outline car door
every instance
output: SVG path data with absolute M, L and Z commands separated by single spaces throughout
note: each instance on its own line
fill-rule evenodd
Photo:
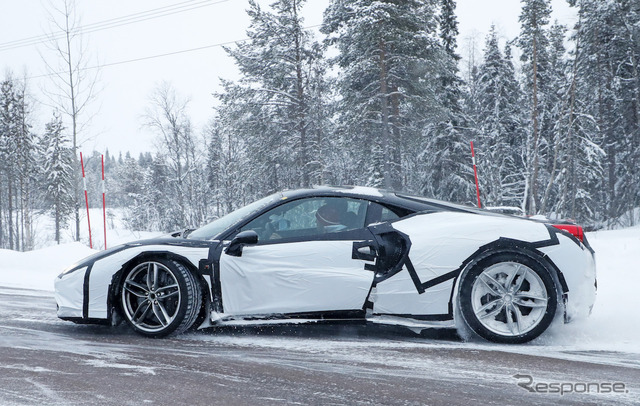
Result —
M 223 313 L 230 315 L 260 315 L 362 310 L 373 283 L 373 272 L 365 269 L 366 259 L 357 259 L 355 243 L 361 246 L 372 239 L 372 233 L 364 226 L 369 202 L 365 200 L 339 197 L 311 197 L 287 202 L 259 216 L 238 231 L 254 230 L 258 235 L 258 244 L 244 247 L 240 256 L 231 255 L 223 250 L 220 260 L 220 277 Z

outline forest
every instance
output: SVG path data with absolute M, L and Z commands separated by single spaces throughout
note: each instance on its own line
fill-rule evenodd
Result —
M 461 67 L 455 0 L 332 0 L 325 12 L 319 36 L 308 28 L 300 14 L 305 0 L 278 0 L 265 8 L 250 0 L 248 39 L 225 48 L 241 75 L 238 80 L 222 80 L 222 90 L 214 93 L 212 118 L 206 128 L 194 128 L 189 116 L 187 98 L 168 83 L 158 86 L 145 110 L 145 125 L 158 135 L 154 149 L 136 156 L 105 153 L 106 190 L 110 206 L 122 208 L 131 229 L 169 231 L 198 226 L 261 197 L 280 190 L 323 185 L 366 185 L 476 206 L 476 189 L 469 143 L 474 142 L 482 206 L 519 208 L 524 214 L 572 219 L 590 229 L 635 225 L 640 203 L 640 2 L 634 0 L 569 0 L 579 19 L 572 27 L 551 19 L 551 0 L 521 0 L 519 36 L 503 42 L 494 26 L 483 41 L 482 54 Z M 57 241 L 61 227 L 74 227 L 79 239 L 79 209 L 85 205 L 76 138 L 81 103 L 74 99 L 74 68 L 69 64 L 66 98 L 60 99 L 60 108 L 49 110 L 45 128 L 35 128 L 28 83 L 9 72 L 0 77 L 0 248 L 23 250 L 32 249 L 34 213 L 48 212 L 55 221 Z M 84 157 L 90 206 L 99 207 L 102 203 L 100 151 Z

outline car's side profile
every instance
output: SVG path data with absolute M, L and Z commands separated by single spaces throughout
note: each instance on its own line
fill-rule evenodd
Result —
M 595 298 L 595 267 L 593 253 L 579 227 L 569 224 L 553 225 L 412 196 L 359 187 L 321 187 L 273 194 L 196 230 L 165 238 L 130 243 L 96 254 L 65 270 L 55 281 L 59 317 L 80 323 L 115 323 L 123 318 L 136 332 L 154 337 L 180 333 L 189 328 L 240 322 L 253 323 L 296 320 L 365 319 L 383 323 L 404 324 L 414 327 L 454 327 L 458 320 L 472 332 L 488 340 L 509 343 L 527 342 L 543 333 L 557 314 L 563 314 L 566 321 L 589 313 Z

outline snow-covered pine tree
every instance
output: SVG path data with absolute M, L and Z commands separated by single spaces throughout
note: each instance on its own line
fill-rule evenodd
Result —
M 601 147 L 606 151 L 604 174 L 604 194 L 597 190 L 591 193 L 601 193 L 599 200 L 605 203 L 606 218 L 613 221 L 640 204 L 640 149 L 637 141 L 640 137 L 640 70 L 638 62 L 640 58 L 640 5 L 637 1 L 621 0 L 602 1 L 596 0 L 572 0 L 572 4 L 578 7 L 580 21 L 576 29 L 576 38 L 579 38 L 581 52 L 578 56 L 577 77 L 577 103 L 583 105 L 585 109 L 584 113 L 595 118 L 598 128 L 598 133 L 591 136 L 595 141 L 602 139 Z
M 428 121 L 437 122 L 444 116 L 441 102 L 436 97 L 444 61 L 448 58 L 438 40 L 437 19 L 438 3 L 434 0 L 412 0 L 404 1 L 382 0 L 333 0 L 325 12 L 323 31 L 328 36 L 327 43 L 337 48 L 338 54 L 333 62 L 339 67 L 338 94 L 338 130 L 344 146 L 351 152 L 351 159 L 359 170 L 353 181 L 396 189 L 404 189 L 407 183 L 404 175 L 408 173 L 412 162 L 423 148 L 421 132 Z
M 33 241 L 31 216 L 35 203 L 33 192 L 37 175 L 35 160 L 35 155 L 37 147 L 34 134 L 31 130 L 30 117 L 31 112 L 27 97 L 25 82 L 13 79 L 10 72 L 0 85 L 0 246 L 18 250 L 24 250 L 32 247 Z
M 18 126 L 16 145 L 17 167 L 17 183 L 19 195 L 19 200 L 18 204 L 19 212 L 19 226 L 17 230 L 19 235 L 19 249 L 23 251 L 28 250 L 33 248 L 34 240 L 32 220 L 33 210 L 35 209 L 36 199 L 34 192 L 37 188 L 37 184 L 39 172 L 39 167 L 36 161 L 38 146 L 36 134 L 32 132 L 31 117 L 31 107 L 27 101 L 28 97 L 25 82 L 20 82 L 17 93 L 17 107 L 20 119 Z
M 584 100 L 577 96 L 584 92 L 591 92 L 591 86 L 584 88 L 584 83 L 578 83 L 579 62 L 583 56 L 578 32 L 574 35 L 575 45 L 571 59 L 567 60 L 565 53 L 565 28 L 556 23 L 549 30 L 550 46 L 550 58 L 548 78 L 551 84 L 545 104 L 545 110 L 548 116 L 546 125 L 552 135 L 548 140 L 549 144 L 547 166 L 548 179 L 541 198 L 540 211 L 546 214 L 575 219 L 583 224 L 590 225 L 598 221 L 598 190 L 602 190 L 602 164 L 604 157 L 604 152 L 599 146 L 601 139 L 599 139 L 596 122 L 585 108 Z
M 14 81 L 10 78 L 3 80 L 0 86 L 0 246 L 4 248 L 14 249 L 15 245 L 14 213 L 15 203 L 15 167 L 16 161 L 14 153 L 16 146 L 19 118 L 17 111 L 17 106 Z
M 542 134 L 544 114 L 544 101 L 549 84 L 544 75 L 549 71 L 549 59 L 548 55 L 549 43 L 547 28 L 551 13 L 551 7 L 550 0 L 521 0 L 523 6 L 519 19 L 521 30 L 518 40 L 518 44 L 522 52 L 521 59 L 525 76 L 524 87 L 530 113 L 530 124 L 528 132 L 526 163 L 526 168 L 529 175 L 527 183 L 525 208 L 528 213 L 534 214 L 538 212 L 539 200 L 540 173 L 545 164 L 542 156 L 544 136 L 549 134 Z
M 102 177 L 101 164 L 101 153 L 95 150 L 90 152 L 86 151 L 83 152 L 84 170 L 89 202 L 89 206 L 95 208 L 102 207 L 102 194 L 101 181 Z
M 61 238 L 60 230 L 67 225 L 73 214 L 75 205 L 74 192 L 74 171 L 73 166 L 74 160 L 73 151 L 65 134 L 60 113 L 54 112 L 53 117 L 46 125 L 40 141 L 41 153 L 40 161 L 42 162 L 44 178 L 44 199 L 54 220 L 55 230 L 55 240 L 59 245 Z
M 166 199 L 167 194 L 171 192 L 170 170 L 164 157 L 161 154 L 154 156 L 148 168 L 142 181 L 145 200 L 149 207 L 154 208 L 151 212 L 149 220 L 151 225 L 157 230 L 168 231 L 174 231 L 185 225 L 174 223 L 175 219 L 171 218 L 171 210 L 175 209 L 174 204 L 170 199 Z
M 186 126 L 183 140 L 185 147 L 185 181 L 187 201 L 187 213 L 186 222 L 182 227 L 189 228 L 194 228 L 200 226 L 204 221 L 207 216 L 209 203 L 207 185 L 204 181 L 205 177 L 206 148 L 205 139 L 196 138 L 193 128 L 190 123 Z
M 462 87 L 463 84 L 459 74 L 458 64 L 461 58 L 457 53 L 457 38 L 459 34 L 457 17 L 455 13 L 456 7 L 456 0 L 440 0 L 439 28 L 442 45 L 448 58 L 442 61 L 444 67 L 441 74 L 442 87 L 444 91 L 445 100 L 444 104 L 454 115 L 453 119 L 458 119 L 455 115 L 461 115 L 461 106 L 460 106 Z
M 564 171 L 564 167 L 561 163 L 562 159 L 572 158 L 564 155 L 564 150 L 567 145 L 567 135 L 568 122 L 563 122 L 562 119 L 571 120 L 565 116 L 571 104 L 571 83 L 567 77 L 568 62 L 566 58 L 565 40 L 566 28 L 556 22 L 548 31 L 549 47 L 548 51 L 549 61 L 547 66 L 548 70 L 541 75 L 544 79 L 544 86 L 546 90 L 541 109 L 544 113 L 540 125 L 544 148 L 540 153 L 547 157 L 544 172 L 548 175 L 545 179 L 545 184 L 541 183 L 539 211 L 546 214 L 549 207 L 558 200 L 558 175 Z
M 127 152 L 116 172 L 117 182 L 115 186 L 116 193 L 121 196 L 125 210 L 124 213 L 124 220 L 128 227 L 134 230 L 154 230 L 158 226 L 150 223 L 149 208 L 146 204 L 143 194 L 145 174 L 136 159 L 132 158 L 129 152 Z
M 168 232 L 175 231 L 186 227 L 182 221 L 182 208 L 177 205 L 175 200 L 171 198 L 171 194 L 175 192 L 174 170 L 172 164 L 168 164 L 166 154 L 158 154 L 149 161 L 150 154 L 144 154 L 142 161 L 134 158 L 127 152 L 123 160 L 117 167 L 114 175 L 117 179 L 112 192 L 118 200 L 123 202 L 121 206 L 124 210 L 124 219 L 128 227 L 134 230 L 163 231 Z
M 492 26 L 486 41 L 484 52 L 484 61 L 477 71 L 476 109 L 474 111 L 474 120 L 478 129 L 478 141 L 476 149 L 482 194 L 487 205 L 494 206 L 510 206 L 521 207 L 523 198 L 525 179 L 523 158 L 525 151 L 525 130 L 522 125 L 525 120 L 521 107 L 523 99 L 511 60 L 510 46 L 506 45 L 505 56 L 501 53 L 497 30 Z
M 217 121 L 210 123 L 206 131 L 209 144 L 206 164 L 207 182 L 212 193 L 212 209 L 215 217 L 219 217 L 258 197 L 254 193 L 258 188 L 246 183 L 245 173 L 250 173 L 252 169 L 248 163 L 247 154 L 247 146 L 242 138 L 238 137 L 232 128 L 234 119 L 230 122 Z M 230 115 L 224 115 L 223 120 L 232 119 Z M 243 183 L 245 187 L 237 187 Z M 258 194 L 262 193 L 261 189 Z
M 215 208 L 223 208 L 217 215 L 225 213 L 241 200 L 247 197 L 251 199 L 269 194 L 286 187 L 286 171 L 293 166 L 292 154 L 285 154 L 289 145 L 285 140 L 288 134 L 281 131 L 274 131 L 274 117 L 270 117 L 270 108 L 275 106 L 264 105 L 260 102 L 251 103 L 259 94 L 249 87 L 226 80 L 221 80 L 223 91 L 216 95 L 220 103 L 215 120 L 214 126 L 209 129 L 209 148 L 222 148 L 214 154 L 210 151 L 208 157 L 209 172 L 225 164 L 227 157 L 234 156 L 234 168 L 222 168 L 220 173 L 209 175 L 219 177 L 216 181 L 220 189 L 214 190 L 221 204 Z M 242 170 L 237 175 L 246 187 L 240 191 L 235 183 L 237 179 L 235 169 Z
M 107 192 L 106 199 L 107 207 L 124 207 L 124 202 L 119 193 L 117 193 L 118 188 L 117 185 L 118 184 L 117 173 L 119 164 L 114 154 L 113 154 L 107 149 L 104 154 L 105 176 L 105 184 Z
M 238 83 L 223 82 L 224 91 L 217 97 L 222 101 L 218 113 L 221 121 L 229 126 L 220 129 L 223 138 L 228 131 L 234 131 L 234 137 L 244 139 L 247 156 L 251 163 L 251 170 L 243 174 L 246 183 L 255 186 L 255 195 L 261 195 L 284 188 L 305 187 L 321 181 L 322 163 L 319 159 L 326 154 L 320 139 L 326 136 L 324 132 L 324 69 L 321 48 L 313 42 L 312 35 L 305 30 L 300 12 L 305 0 L 279 0 L 272 3 L 269 10 L 262 9 L 255 0 L 250 0 L 248 12 L 251 21 L 247 34 L 250 40 L 238 44 L 234 49 L 226 49 L 235 62 L 242 76 Z
M 444 53 L 441 63 L 439 78 L 440 86 L 437 90 L 437 98 L 441 100 L 444 114 L 435 124 L 428 125 L 424 131 L 425 147 L 420 156 L 421 178 L 417 188 L 422 194 L 452 201 L 470 203 L 475 202 L 474 180 L 471 165 L 470 141 L 474 139 L 476 134 L 465 109 L 462 105 L 464 84 L 459 75 L 458 64 L 461 58 L 457 53 L 458 22 L 455 13 L 456 4 L 454 0 L 439 0 L 440 10 L 439 16 L 440 38 Z

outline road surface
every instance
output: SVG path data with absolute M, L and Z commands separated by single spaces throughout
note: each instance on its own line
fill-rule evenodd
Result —
M 136 335 L 124 325 L 113 327 L 76 325 L 56 318 L 52 293 L 0 287 L 0 405 L 197 405 L 238 404 L 265 405 L 297 404 L 308 405 L 376 405 L 499 405 L 512 404 L 527 405 L 640 404 L 640 354 L 559 349 L 537 344 L 510 346 L 462 341 L 454 331 L 428 331 L 419 336 L 407 329 L 374 325 L 330 324 L 206 329 L 167 339 L 149 339 Z M 568 394 L 551 393 L 555 388 Z

